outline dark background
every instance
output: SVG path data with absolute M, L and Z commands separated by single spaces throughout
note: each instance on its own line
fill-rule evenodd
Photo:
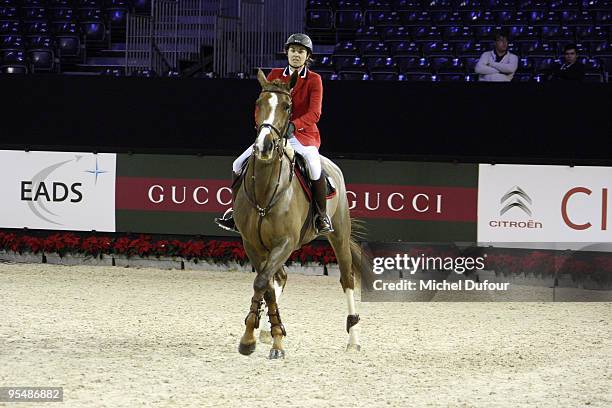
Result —
M 397 159 L 436 161 L 584 164 L 612 164 L 610 149 L 612 137 L 612 84 L 466 83 L 429 83 L 346 81 L 326 81 L 324 85 L 323 114 L 319 123 L 323 142 L 321 152 L 331 157 Z M 1 103 L 0 148 L 42 150 L 191 154 L 195 153 L 237 155 L 254 139 L 253 109 L 259 90 L 257 80 L 87 77 L 50 76 L 0 78 Z

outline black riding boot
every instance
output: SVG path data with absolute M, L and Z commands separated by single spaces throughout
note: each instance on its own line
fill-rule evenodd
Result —
M 325 177 L 321 176 L 318 180 L 312 180 L 313 190 L 313 199 L 315 203 L 316 212 L 314 224 L 317 234 L 322 235 L 326 235 L 334 231 L 329 217 L 326 213 L 326 182 Z
M 239 232 L 235 224 L 233 216 L 233 208 L 229 208 L 223 215 L 221 218 L 215 218 L 215 223 L 220 227 L 226 230 L 235 232 Z M 234 202 L 236 195 L 239 186 L 234 186 L 239 175 L 232 171 L 232 203 Z

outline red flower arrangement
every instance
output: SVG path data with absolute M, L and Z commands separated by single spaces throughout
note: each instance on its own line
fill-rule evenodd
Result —
M 37 237 L 0 232 L 0 250 L 10 251 L 18 253 L 28 252 L 37 253 L 56 253 L 62 256 L 66 254 L 83 254 L 98 257 L 106 255 L 121 255 L 129 257 L 137 256 L 144 257 L 180 257 L 197 262 L 202 259 L 217 263 L 236 262 L 243 265 L 249 261 L 241 242 L 237 241 L 211 240 L 153 240 L 149 235 L 141 235 L 136 238 L 123 237 L 113 238 L 105 236 L 93 236 L 81 238 L 72 233 L 55 233 L 46 237 Z M 336 262 L 335 254 L 329 245 L 307 245 L 292 254 L 288 263 L 298 262 L 302 264 L 313 262 L 325 265 Z

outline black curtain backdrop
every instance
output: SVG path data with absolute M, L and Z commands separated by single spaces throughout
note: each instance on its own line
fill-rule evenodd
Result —
M 324 86 L 323 114 L 319 123 L 323 141 L 321 152 L 331 157 L 457 161 L 462 162 L 493 162 L 588 164 L 612 164 L 612 84 L 514 83 L 510 84 L 325 81 Z M 237 155 L 254 140 L 253 108 L 260 88 L 256 80 L 40 76 L 0 77 L 0 149 L 11 149 L 190 154 L 195 153 Z

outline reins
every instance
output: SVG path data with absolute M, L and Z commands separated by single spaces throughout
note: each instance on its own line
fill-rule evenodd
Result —
M 290 108 L 287 122 L 282 133 L 272 124 L 268 123 L 263 123 L 257 127 L 257 134 L 259 134 L 263 128 L 268 128 L 274 131 L 278 136 L 274 141 L 274 149 L 276 152 L 276 159 L 280 162 L 278 174 L 275 187 L 271 196 L 266 206 L 262 208 L 257 201 L 256 192 L 255 155 L 253 151 L 249 165 L 252 165 L 252 174 L 251 178 L 252 190 L 252 197 L 247 188 L 248 182 L 244 182 L 245 195 L 251 206 L 257 210 L 258 216 L 257 230 L 260 243 L 268 252 L 270 251 L 264 243 L 261 233 L 261 225 L 264 217 L 269 213 L 272 208 L 279 200 L 291 184 L 293 177 L 295 166 L 295 154 L 292 160 L 286 153 L 287 136 L 291 115 L 291 108 Z M 283 156 L 289 158 L 289 182 L 279 191 L 283 169 Z M 262 92 L 278 93 L 291 96 L 289 92 L 278 90 L 263 90 Z M 268 185 L 271 182 L 269 178 Z

